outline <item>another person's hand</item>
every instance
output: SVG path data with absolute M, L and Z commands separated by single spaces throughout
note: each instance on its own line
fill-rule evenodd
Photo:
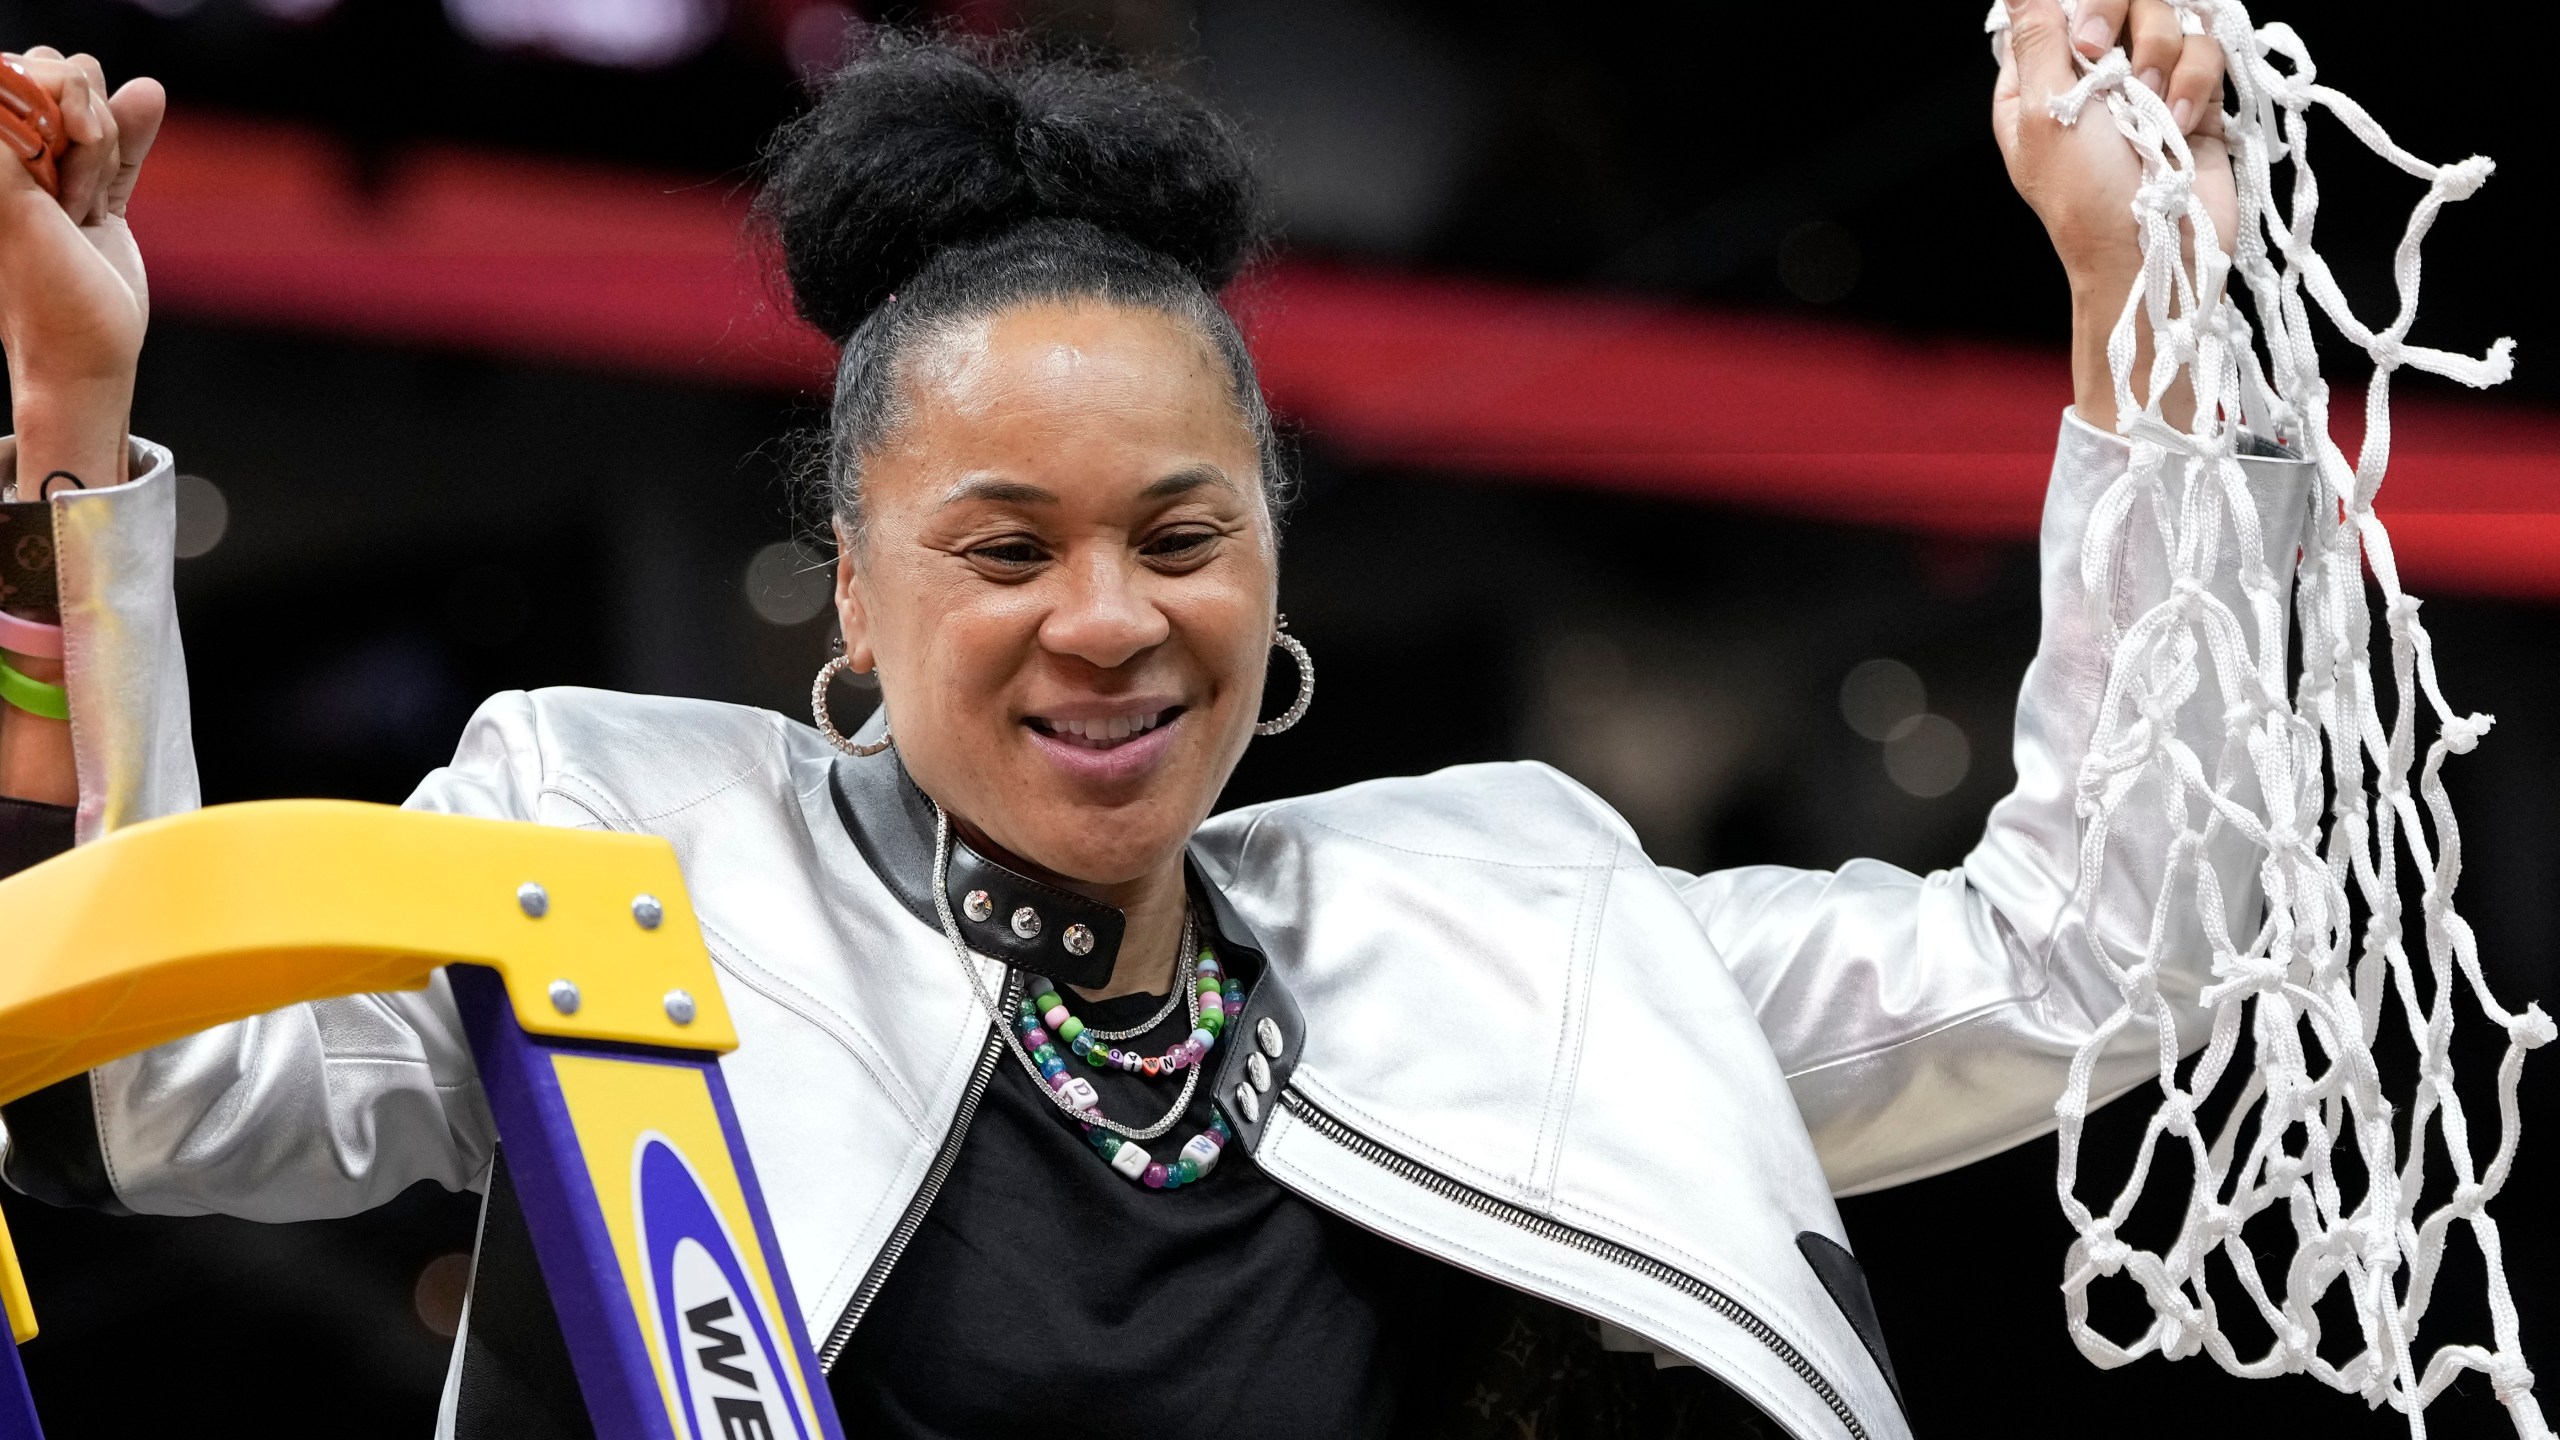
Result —
M 37 46 L 20 58 L 20 65 L 61 107 L 68 146 L 60 161 L 60 199 L 49 194 L 17 163 L 0 163 L 0 351 L 5 351 L 21 454 L 22 498 L 31 498 L 45 475 L 66 470 L 91 487 L 123 479 L 125 425 L 148 313 L 144 267 L 124 216 L 140 167 L 165 113 L 165 94 L 156 81 L 138 78 L 110 95 L 98 61 Z
M 2070 281 L 2073 302 L 2075 403 L 2085 420 L 2111 428 L 2116 408 L 2105 353 L 2106 339 L 2142 267 L 2132 207 L 2142 176 L 2139 158 L 2096 102 L 2071 126 L 2054 119 L 2048 101 L 2077 83 L 2074 53 L 2092 60 L 2123 44 L 2135 79 L 2162 97 L 2188 139 L 2195 161 L 2194 193 L 2206 203 L 2224 252 L 2232 250 L 2237 206 L 2230 164 L 2221 133 L 2224 55 L 2212 36 L 2182 34 L 2177 12 L 2163 0 L 2079 0 L 2076 30 L 2057 0 L 2008 0 L 2009 28 L 1997 45 L 2000 62 L 1992 109 L 1994 131 L 2013 183 L 2044 224 Z

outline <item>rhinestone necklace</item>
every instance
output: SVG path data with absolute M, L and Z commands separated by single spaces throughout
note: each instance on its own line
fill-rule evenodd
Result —
M 1134 1030 L 1102 1031 L 1090 1028 L 1069 1011 L 1057 986 L 1043 977 L 1032 977 L 1032 999 L 1025 1000 L 1025 1012 L 1046 1027 L 1042 1040 L 1065 1042 L 1072 1053 L 1096 1068 L 1114 1068 L 1152 1078 L 1200 1063 L 1215 1044 L 1228 1016 L 1241 1013 L 1244 998 L 1239 983 L 1227 976 L 1205 944 L 1194 953 L 1187 943 L 1186 954 L 1194 956 L 1181 967 L 1176 982 L 1182 989 L 1170 999 L 1156 1021 Z M 1159 1056 L 1147 1056 L 1104 1043 L 1144 1032 L 1172 1013 L 1173 1001 L 1189 1001 L 1189 1034 Z
M 951 849 L 949 815 L 935 800 L 936 832 L 932 893 L 937 915 L 946 938 L 983 1009 L 1017 1060 L 1057 1108 L 1088 1128 L 1133 1141 L 1153 1140 L 1170 1130 L 1188 1108 L 1206 1064 L 1187 1064 L 1183 1088 L 1170 1109 L 1152 1125 L 1128 1127 L 1101 1114 L 1098 1093 L 1089 1081 L 1060 1071 L 1054 1082 L 999 1007 L 960 931 L 948 898 L 948 868 Z M 1195 1031 L 1199 1030 L 1204 1008 L 1196 988 L 1184 986 Z M 1179 955 L 1193 953 L 1193 924 L 1187 905 Z M 1119 1169 L 1117 1153 L 1105 1156 Z
M 1178 963 L 1174 987 L 1158 1011 L 1140 1024 L 1119 1030 L 1101 1030 L 1079 1024 L 1080 1032 L 1100 1041 L 1120 1040 L 1144 1034 L 1154 1029 L 1173 1014 L 1176 1008 L 1185 1003 L 1185 993 L 1191 986 L 1190 961 L 1190 947 L 1186 938 Z M 1062 1034 L 1060 1038 L 1073 1040 L 1074 1034 Z

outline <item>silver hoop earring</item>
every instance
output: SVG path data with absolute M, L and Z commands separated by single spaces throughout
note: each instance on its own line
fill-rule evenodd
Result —
M 838 655 L 818 670 L 811 692 L 811 707 L 813 722 L 824 738 L 842 753 L 859 758 L 875 756 L 892 748 L 894 741 L 885 726 L 881 740 L 870 744 L 857 744 L 840 733 L 832 722 L 828 700 L 829 687 L 834 678 L 849 666 L 849 657 Z
M 1275 625 L 1273 645 L 1288 652 L 1297 667 L 1299 679 L 1297 694 L 1288 708 L 1272 720 L 1256 723 L 1254 733 L 1258 736 L 1274 736 L 1289 730 L 1303 718 L 1311 705 L 1315 682 L 1311 656 L 1304 644 L 1285 630 L 1286 617 L 1281 615 Z

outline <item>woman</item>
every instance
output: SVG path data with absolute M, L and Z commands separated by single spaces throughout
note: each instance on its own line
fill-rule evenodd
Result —
M 1881 864 L 1687 875 L 1656 868 L 1599 800 L 1544 766 L 1482 765 L 1209 816 L 1244 746 L 1302 713 L 1312 670 L 1276 616 L 1278 473 L 1252 362 L 1216 294 L 1253 245 L 1251 179 L 1229 129 L 1192 100 L 1124 73 L 989 65 L 951 48 L 902 42 L 857 63 L 777 143 L 765 204 L 801 314 L 843 343 L 825 465 L 844 650 L 819 676 L 813 726 L 739 707 L 577 690 L 503 695 L 485 705 L 415 807 L 667 836 L 678 850 L 744 1046 L 724 1064 L 779 1235 L 850 1434 L 997 1435 L 1053 1423 L 1179 1435 L 1905 1433 L 1885 1348 L 1831 1199 L 1957 1166 L 2045 1130 L 2068 1056 L 2117 999 L 2088 943 L 2130 947 L 2156 922 L 2190 938 L 2162 993 L 2191 1012 L 2209 948 L 2192 915 L 2152 913 L 2169 831 L 2117 836 L 2101 913 L 2077 910 L 2074 784 L 2106 662 L 2105 624 L 2079 591 L 2078 544 L 2092 501 L 2123 468 L 2103 343 L 2133 273 L 2133 157 L 2107 126 L 2061 127 L 2043 102 L 2113 43 L 2172 101 L 2227 201 L 2216 123 L 2221 57 L 2154 0 L 2084 0 L 2076 42 L 2053 0 L 2016 0 L 1993 110 L 2013 178 L 2049 228 L 2075 296 L 2075 415 L 2065 416 L 2045 524 L 2044 637 L 2019 701 L 2018 783 L 1964 868 L 1920 878 Z M 441 1421 L 444 1434 L 580 1434 L 560 1348 L 445 987 L 299 1007 L 161 1048 L 10 1107 L 12 1182 L 56 1201 L 280 1219 L 349 1213 L 424 1179 L 488 1190 L 477 1282 Z M 121 212 L 160 106 L 146 81 L 106 98 L 95 65 L 32 51 L 28 68 L 61 95 L 76 140 L 60 205 L 9 171 L 0 246 L 0 332 L 13 372 L 22 495 L 56 470 L 70 723 L 12 714 L 13 784 L 66 808 L 16 807 L 21 850 L 195 803 L 167 573 L 169 456 L 122 434 L 144 292 Z M 2260 472 L 2270 563 L 2289 562 L 2305 491 L 2277 465 Z M 827 683 L 843 669 L 878 676 L 882 716 L 850 739 L 828 721 Z M 1298 701 L 1263 704 L 1272 646 L 1293 651 Z M 2110 1091 L 2151 1073 L 2138 1040 L 2102 1067 Z M 2212 857 L 2245 918 L 2255 872 L 2229 852 Z

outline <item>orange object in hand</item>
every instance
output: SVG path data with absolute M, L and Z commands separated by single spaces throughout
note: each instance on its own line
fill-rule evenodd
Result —
M 65 147 L 65 124 L 56 100 L 26 73 L 16 55 L 0 55 L 0 141 L 16 154 L 36 182 L 49 193 L 59 196 L 58 158 Z

